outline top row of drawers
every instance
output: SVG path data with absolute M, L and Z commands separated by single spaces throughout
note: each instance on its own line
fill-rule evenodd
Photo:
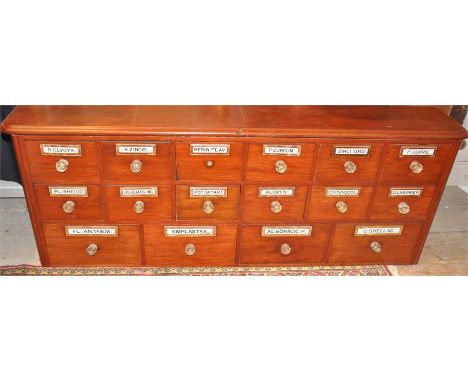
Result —
M 377 180 L 382 156 L 384 161 L 381 179 L 396 182 L 436 183 L 451 152 L 451 144 L 424 145 L 412 144 L 390 144 L 384 154 L 384 144 L 376 143 L 367 144 L 331 143 L 316 144 L 312 143 L 298 144 L 225 142 L 175 143 L 175 163 L 172 159 L 172 145 L 168 142 L 147 142 L 43 141 L 27 140 L 25 143 L 31 174 L 34 181 L 77 182 L 91 182 L 100 180 L 124 182 L 162 181 L 167 180 L 194 181 L 238 181 L 243 179 L 244 145 L 248 145 L 248 155 L 245 177 L 246 181 L 267 181 L 306 182 L 310 179 L 320 182 L 346 183 L 351 182 L 373 182 Z M 316 150 L 320 150 L 315 166 Z

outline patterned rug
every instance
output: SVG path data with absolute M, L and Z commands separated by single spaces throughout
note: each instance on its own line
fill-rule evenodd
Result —
M 358 266 L 314 266 L 292 267 L 278 266 L 280 267 L 195 267 L 173 268 L 151 267 L 98 267 L 94 268 L 74 267 L 44 267 L 36 266 L 23 265 L 19 266 L 0 266 L 0 276 L 118 276 L 386 276 L 397 275 L 395 267 L 380 265 Z

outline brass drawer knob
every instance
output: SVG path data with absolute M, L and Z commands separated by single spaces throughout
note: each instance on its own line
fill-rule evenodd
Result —
M 136 201 L 133 208 L 135 213 L 140 214 L 144 212 L 144 202 L 142 201 Z
M 66 159 L 61 159 L 57 161 L 55 167 L 56 165 L 56 170 L 61 173 L 63 173 L 67 171 L 69 163 Z
M 336 207 L 338 211 L 338 212 L 343 214 L 347 212 L 348 208 L 348 205 L 343 201 L 339 201 L 336 203 Z
M 86 250 L 87 255 L 91 256 L 95 256 L 96 252 L 97 252 L 98 248 L 96 244 L 89 244 Z
M 370 244 L 371 250 L 375 253 L 380 253 L 382 249 L 382 248 L 381 244 L 377 241 L 375 241 Z
M 212 202 L 210 201 L 205 201 L 203 204 L 203 212 L 207 214 L 210 214 L 214 212 L 214 206 Z
M 408 214 L 410 212 L 410 208 L 408 204 L 405 202 L 400 202 L 398 206 L 398 210 L 400 214 Z
M 344 165 L 344 168 L 347 173 L 354 173 L 357 169 L 357 167 L 355 163 L 351 161 L 346 161 Z
M 193 244 L 187 244 L 185 248 L 185 252 L 187 256 L 193 256 L 195 254 L 196 250 L 195 245 Z
M 272 202 L 271 203 L 271 211 L 274 213 L 280 213 L 282 209 L 282 206 L 280 202 L 278 201 L 274 201 Z
M 64 212 L 69 214 L 73 212 L 75 209 L 75 203 L 72 201 L 66 201 L 63 205 L 63 210 Z
M 135 173 L 139 173 L 142 169 L 142 162 L 140 160 L 136 159 L 134 160 L 133 160 L 130 166 L 132 172 Z
M 205 163 L 206 167 L 210 167 L 209 168 L 213 166 L 213 164 L 214 164 L 212 160 L 206 160 Z
M 413 173 L 418 174 L 422 172 L 423 170 L 423 165 L 420 163 L 416 161 L 414 161 L 410 164 L 410 168 Z
M 283 243 L 280 248 L 281 254 L 285 255 L 289 255 L 290 254 L 292 249 L 290 245 L 286 243 Z
M 277 173 L 282 174 L 286 172 L 288 167 L 286 163 L 282 160 L 278 160 L 275 164 L 275 169 Z

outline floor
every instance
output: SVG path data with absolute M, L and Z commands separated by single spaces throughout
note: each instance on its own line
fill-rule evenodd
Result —
M 421 257 L 419 264 L 408 266 L 396 266 L 399 275 L 468 275 L 468 193 L 457 187 L 447 187 L 445 191 Z M 0 265 L 8 265 L 29 264 L 36 265 L 40 264 L 35 244 L 24 198 L 0 198 Z

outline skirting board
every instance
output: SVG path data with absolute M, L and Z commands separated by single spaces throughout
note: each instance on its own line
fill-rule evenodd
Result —
M 13 198 L 24 197 L 24 194 L 23 187 L 19 184 L 15 182 L 7 181 L 0 180 L 0 197 L 5 198 Z

